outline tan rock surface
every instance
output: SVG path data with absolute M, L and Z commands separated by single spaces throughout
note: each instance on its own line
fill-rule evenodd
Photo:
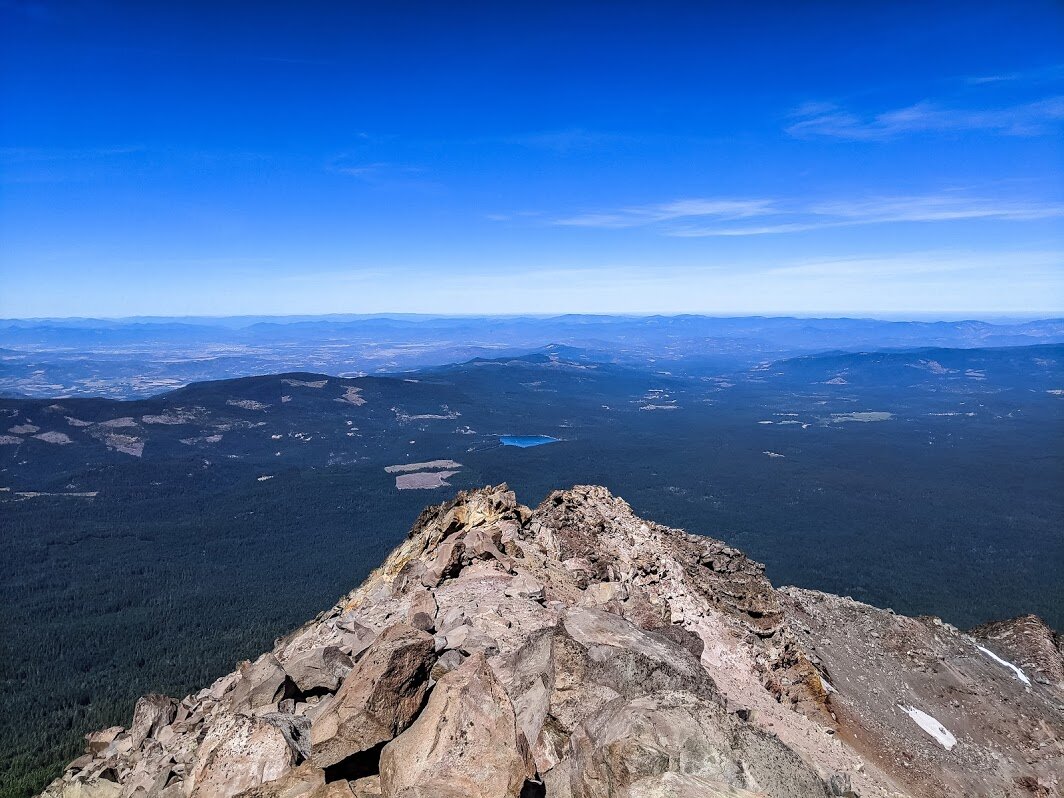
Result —
M 535 777 L 536 770 L 524 736 L 518 726 L 510 700 L 481 651 L 467 659 L 459 668 L 443 677 L 434 688 L 426 708 L 410 728 L 383 748 L 380 761 L 381 794 L 393 798 L 518 798 L 526 781 Z

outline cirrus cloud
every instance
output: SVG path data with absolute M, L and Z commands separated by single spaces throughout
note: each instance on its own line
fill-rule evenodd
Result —
M 1002 108 L 982 109 L 951 108 L 927 101 L 870 115 L 858 113 L 832 103 L 812 103 L 801 106 L 792 113 L 793 122 L 785 128 L 787 133 L 799 139 L 828 138 L 857 141 L 888 141 L 907 134 L 924 134 L 971 131 L 981 131 L 1013 136 L 1038 136 L 1052 133 L 1064 119 L 1064 96 L 1053 96 L 1041 100 Z
M 581 213 L 552 219 L 549 223 L 556 226 L 614 229 L 642 227 L 653 228 L 670 237 L 728 237 L 805 232 L 819 229 L 893 223 L 945 222 L 978 219 L 1021 222 L 1064 217 L 1064 203 L 1032 200 L 978 197 L 959 192 L 945 191 L 920 195 L 871 196 L 845 200 L 798 202 L 767 198 L 684 198 L 668 202 Z

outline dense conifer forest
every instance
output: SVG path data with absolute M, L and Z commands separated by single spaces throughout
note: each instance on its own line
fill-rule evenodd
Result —
M 866 371 L 831 361 L 826 374 L 849 368 L 850 386 L 826 386 L 811 362 L 794 362 L 734 388 L 631 371 L 522 361 L 424 374 L 421 382 L 361 380 L 365 406 L 314 398 L 316 389 L 284 387 L 297 398 L 280 403 L 276 377 L 194 386 L 152 405 L 64 399 L 62 414 L 43 401 L 1 400 L 13 426 L 65 414 L 94 421 L 177 411 L 166 404 L 207 408 L 198 423 L 229 425 L 221 443 L 185 445 L 177 437 L 200 436 L 178 425 L 141 425 L 150 436 L 141 458 L 110 450 L 90 437 L 62 447 L 35 440 L 5 448 L 7 491 L 0 491 L 0 541 L 6 554 L 0 668 L 0 794 L 7 798 L 34 794 L 81 750 L 86 731 L 129 722 L 135 697 L 152 691 L 181 696 L 206 684 L 353 589 L 402 537 L 424 505 L 445 500 L 460 488 L 507 481 L 525 504 L 536 504 L 554 489 L 589 483 L 606 485 L 646 518 L 723 539 L 765 563 L 771 581 L 826 590 L 908 614 L 935 614 L 963 628 L 988 620 L 1035 611 L 1059 629 L 1064 622 L 1062 512 L 1061 399 L 1014 367 L 972 388 L 938 379 L 895 390 L 889 359 Z M 386 465 L 442 457 L 462 463 L 447 487 L 400 491 Z M 498 445 L 499 433 L 550 434 L 560 442 L 526 449 Z M 268 410 L 233 409 L 232 401 L 278 402 Z M 240 427 L 226 413 L 246 413 L 254 422 Z

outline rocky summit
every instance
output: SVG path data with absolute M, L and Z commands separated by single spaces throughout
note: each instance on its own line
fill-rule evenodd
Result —
M 259 657 L 195 694 L 178 699 L 153 694 L 139 699 L 129 729 L 116 727 L 87 735 L 87 750 L 43 793 L 56 798 L 303 798 L 608 798 L 641 798 L 1058 796 L 1064 788 L 1064 665 L 1059 637 L 1032 615 L 963 632 L 936 618 L 913 618 L 813 590 L 772 587 L 759 564 L 723 542 L 644 521 L 604 488 L 583 486 L 554 493 L 532 511 L 503 485 L 459 494 L 453 501 L 424 510 L 408 537 L 360 587 Z

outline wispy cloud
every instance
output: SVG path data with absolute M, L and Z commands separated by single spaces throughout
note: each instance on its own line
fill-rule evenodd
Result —
M 720 220 L 734 220 L 758 217 L 777 213 L 772 200 L 762 199 L 719 199 L 689 198 L 658 204 L 625 208 L 614 211 L 586 213 L 556 219 L 552 223 L 559 226 L 595 227 L 604 228 L 621 228 L 643 226 L 682 219 L 709 218 Z
M 965 82 L 974 86 L 981 86 L 991 84 L 1011 83 L 1018 82 L 1037 83 L 1049 81 L 1055 81 L 1064 77 L 1064 64 L 1051 64 L 1045 66 L 1023 70 L 965 77 Z
M 374 187 L 392 189 L 436 189 L 440 187 L 438 183 L 426 177 L 426 170 L 419 166 L 389 161 L 370 161 L 360 160 L 349 155 L 344 154 L 335 157 L 326 164 L 326 171 L 353 178 Z
M 1014 136 L 1035 136 L 1049 134 L 1064 118 L 1064 96 L 1053 96 L 1037 101 L 1003 108 L 983 109 L 969 109 L 951 108 L 927 101 L 871 115 L 863 115 L 834 104 L 824 103 L 805 104 L 794 111 L 791 117 L 795 120 L 785 129 L 792 136 L 805 139 L 823 137 L 857 141 L 887 141 L 909 134 L 981 131 Z
M 655 227 L 664 235 L 676 237 L 727 237 L 793 233 L 828 228 L 903 222 L 940 222 L 979 219 L 1010 221 L 1030 221 L 1064 217 L 1064 204 L 1023 200 L 990 199 L 954 192 L 942 192 L 935 194 L 900 196 L 883 196 L 804 203 L 762 198 L 689 198 L 662 203 L 560 217 L 549 222 L 556 226 L 573 226 L 610 229 L 641 227 Z

